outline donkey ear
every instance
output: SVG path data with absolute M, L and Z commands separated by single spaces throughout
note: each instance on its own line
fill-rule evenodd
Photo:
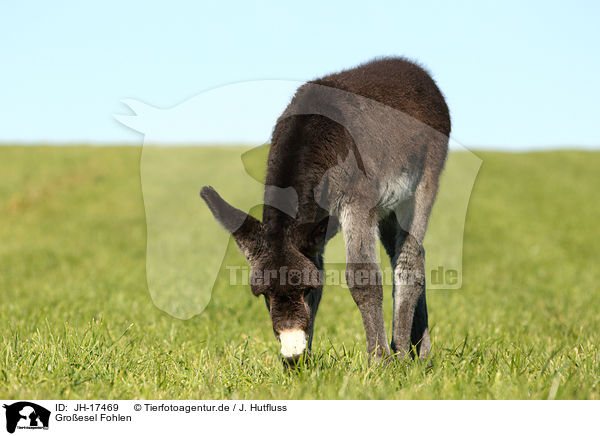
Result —
M 217 193 L 215 189 L 210 186 L 206 186 L 201 189 L 200 195 L 207 204 L 216 220 L 228 231 L 232 233 L 236 231 L 241 227 L 248 216 L 247 214 L 235 208 L 229 204 Z
M 207 204 L 216 220 L 228 231 L 233 235 L 237 243 L 244 252 L 247 258 L 252 257 L 257 250 L 261 241 L 262 225 L 257 219 L 246 213 L 240 210 L 235 208 L 228 203 L 217 193 L 215 189 L 209 186 L 204 186 L 199 194 Z

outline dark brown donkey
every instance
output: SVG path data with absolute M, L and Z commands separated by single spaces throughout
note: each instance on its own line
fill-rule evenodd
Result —
M 341 228 L 346 246 L 346 280 L 361 314 L 366 335 L 367 353 L 378 360 L 390 353 L 384 324 L 382 280 L 376 254 L 377 238 L 381 239 L 394 267 L 392 350 L 402 358 L 414 348 L 421 357 L 426 356 L 430 349 L 425 291 L 424 253 L 422 244 L 447 152 L 450 121 L 447 105 L 435 82 L 422 68 L 402 58 L 385 58 L 315 80 L 300 87 L 286 110 L 278 120 L 273 132 L 268 164 L 262 222 L 229 205 L 210 187 L 203 187 L 201 195 L 220 224 L 232 234 L 251 267 L 251 287 L 254 294 L 264 296 L 284 359 L 293 364 L 305 351 L 310 352 L 314 323 L 322 292 L 323 254 L 325 243 Z

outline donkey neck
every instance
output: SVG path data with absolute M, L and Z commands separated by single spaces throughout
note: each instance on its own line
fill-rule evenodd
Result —
M 268 234 L 279 237 L 292 228 L 319 221 L 327 216 L 327 212 L 318 205 L 314 196 L 314 190 L 321 181 L 331 161 L 335 161 L 330 155 L 335 155 L 338 141 L 331 145 L 332 131 L 337 132 L 341 127 L 327 118 L 317 115 L 299 115 L 280 119 L 274 131 L 267 166 L 265 197 L 265 208 L 263 214 L 263 221 Z M 276 207 L 282 204 L 286 207 Z M 275 187 L 274 191 L 269 189 Z

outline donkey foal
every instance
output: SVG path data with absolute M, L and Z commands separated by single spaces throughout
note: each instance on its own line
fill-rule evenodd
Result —
M 376 255 L 377 239 L 380 238 L 394 268 L 392 350 L 402 358 L 414 347 L 422 358 L 430 349 L 425 291 L 425 262 L 422 244 L 447 152 L 450 123 L 448 108 L 440 91 L 429 75 L 417 65 L 401 58 L 385 58 L 315 80 L 300 87 L 274 128 L 268 162 L 262 222 L 229 205 L 210 187 L 203 187 L 201 195 L 220 224 L 230 232 L 251 266 L 251 289 L 255 296 L 263 295 L 270 314 L 275 335 L 280 340 L 283 359 L 292 364 L 311 349 L 315 319 L 322 293 L 323 253 L 326 242 L 341 229 L 346 247 L 346 277 L 351 294 L 361 313 L 369 356 L 378 360 L 390 353 L 384 324 L 382 278 Z

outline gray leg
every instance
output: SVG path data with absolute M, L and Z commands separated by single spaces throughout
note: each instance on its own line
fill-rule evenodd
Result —
M 408 214 L 398 221 L 401 228 L 405 229 L 408 233 L 402 242 L 397 241 L 397 253 L 399 253 L 395 266 L 398 271 L 399 285 L 395 290 L 394 299 L 394 320 L 399 319 L 393 330 L 393 348 L 400 353 L 407 351 L 410 341 L 417 346 L 417 352 L 420 357 L 425 357 L 429 354 L 431 346 L 428 327 L 428 320 L 426 304 L 425 261 L 425 253 L 422 245 L 430 214 L 438 189 L 438 180 L 441 166 L 434 166 L 424 173 L 418 185 Z M 406 333 L 410 327 L 410 335 Z
M 394 263 L 394 309 L 392 335 L 392 351 L 399 353 L 400 357 L 404 357 L 411 349 L 411 345 L 417 345 L 425 354 L 429 353 L 426 348 L 428 341 L 427 317 L 425 293 L 424 252 L 418 242 L 409 234 L 404 238 L 404 242 L 396 246 L 398 255 Z
M 417 355 L 421 357 L 426 357 L 430 350 L 430 341 L 428 327 L 428 318 L 426 302 L 424 266 L 424 253 L 421 246 L 402 227 L 395 214 L 393 213 L 379 224 L 381 240 L 390 258 L 394 271 L 394 282 L 393 291 L 394 307 L 391 349 L 403 357 L 415 347 Z M 405 208 L 404 212 L 404 219 L 407 212 Z
M 376 250 L 377 244 L 377 221 L 374 211 L 363 212 L 352 210 L 343 215 L 341 222 L 345 241 L 347 262 L 346 273 L 347 282 L 354 300 L 360 311 L 366 335 L 367 350 L 369 357 L 379 361 L 384 356 L 389 354 L 383 316 L 383 293 L 380 269 L 377 260 Z
M 430 352 L 431 346 L 428 325 L 428 317 L 426 301 L 426 293 L 424 288 L 419 298 L 415 309 L 411 333 L 411 345 L 415 347 L 417 355 L 421 358 L 426 358 Z

